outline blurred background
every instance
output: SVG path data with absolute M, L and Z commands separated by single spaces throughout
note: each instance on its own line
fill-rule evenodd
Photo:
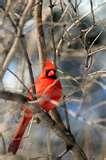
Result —
M 86 74 L 85 69 L 86 52 L 80 39 L 79 40 L 80 30 L 85 30 L 93 24 L 90 4 L 90 0 L 82 0 L 77 1 L 78 7 L 77 15 L 80 20 L 78 26 L 74 25 L 70 27 L 75 21 L 74 16 L 70 18 L 71 10 L 70 1 L 63 0 L 62 3 L 63 8 L 61 8 L 61 1 L 57 0 L 53 11 L 54 33 L 55 42 L 58 52 L 57 61 L 58 71 L 58 75 L 61 80 L 63 88 L 63 93 L 66 97 L 65 102 L 61 103 L 58 109 L 65 124 L 66 124 L 65 115 L 65 104 L 67 108 L 72 132 L 76 138 L 77 142 L 82 146 L 87 155 L 89 160 L 105 160 L 106 156 L 106 133 L 105 135 L 106 127 L 106 16 L 105 12 L 106 8 L 106 0 L 94 0 L 93 3 L 95 19 L 96 25 L 87 36 L 87 43 L 90 45 L 94 41 L 92 52 L 94 52 L 91 65 L 89 70 Z M 56 156 L 64 150 L 64 144 L 42 121 L 39 125 L 33 121 L 29 136 L 27 138 L 23 138 L 21 145 L 16 158 L 33 160 L 40 159 L 56 159 Z M 1 160 L 6 156 L 10 158 L 9 155 L 3 155 L 8 146 L 17 123 L 18 123 L 21 116 L 20 108 L 18 103 L 1 99 L 0 100 L 0 132 L 2 133 L 0 139 L 0 146 Z M 36 20 L 34 19 L 33 14 L 28 17 L 23 29 L 23 33 L 26 39 L 26 46 L 32 65 L 34 76 L 36 78 L 41 70 L 39 70 L 38 53 L 36 43 Z M 15 32 L 8 18 L 6 18 L 2 26 L 3 14 L 2 10 L 0 10 L 0 65 L 1 67 L 6 56 L 6 51 L 9 49 L 13 42 Z M 21 44 L 19 46 L 8 68 L 22 80 L 26 86 L 30 87 L 30 78 L 28 68 Z M 49 7 L 49 1 L 44 0 L 43 13 L 44 32 L 47 48 L 47 52 L 49 57 L 53 58 L 53 49 L 51 39 L 51 27 L 50 23 L 51 15 Z M 26 88 L 18 81 L 16 77 L 7 70 L 0 84 L 0 89 L 3 90 L 27 94 Z M 11 8 L 11 12 L 21 15 L 20 8 L 22 9 L 22 1 L 14 1 L 14 2 Z M 63 157 L 63 160 L 74 159 L 70 152 Z M 0 0 L 0 4 L 1 8 L 5 7 L 6 1 Z M 62 42 L 59 47 L 59 43 L 62 38 Z M 75 4 L 76 0 L 71 2 Z M 100 37 L 96 38 L 100 33 Z M 20 4 L 20 6 L 16 4 Z

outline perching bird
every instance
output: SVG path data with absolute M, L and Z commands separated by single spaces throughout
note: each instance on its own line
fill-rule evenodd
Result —
M 41 97 L 39 101 L 39 103 L 43 110 L 47 111 L 47 112 L 57 107 L 58 103 L 58 102 L 62 96 L 62 87 L 61 83 L 59 79 L 57 79 L 56 68 L 54 64 L 53 64 L 51 60 L 46 60 L 46 64 L 45 62 L 44 67 L 41 74 L 40 74 L 38 78 L 35 82 L 36 92 L 38 98 Z
M 43 110 L 50 113 L 50 115 L 53 119 L 53 120 L 57 121 L 59 126 L 64 128 L 64 124 L 63 124 L 60 116 L 56 109 L 57 106 L 59 101 L 62 96 L 62 86 L 60 81 L 57 77 L 56 71 L 56 67 L 55 66 L 51 60 L 47 59 L 42 70 L 42 71 L 35 82 L 36 92 L 38 99 L 40 99 L 39 102 L 40 105 Z M 25 106 L 23 107 L 24 113 L 24 114 L 17 127 L 16 131 L 8 148 L 8 152 L 13 152 L 11 153 L 16 154 L 25 131 L 29 123 L 32 118 L 33 115 L 32 110 Z M 31 90 L 33 89 L 30 89 L 30 94 L 28 94 L 28 100 L 33 100 L 32 92 Z

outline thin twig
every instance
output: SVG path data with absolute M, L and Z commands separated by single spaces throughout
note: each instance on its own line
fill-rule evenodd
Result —
M 64 13 L 62 13 L 60 18 L 58 22 L 59 24 L 61 22 L 67 12 L 67 11 L 69 7 L 69 6 L 68 4 L 64 10 L 62 8 L 63 12 Z
M 73 4 L 71 0 L 68 0 L 68 1 L 70 4 L 74 12 L 76 13 L 76 9 Z
M 27 61 L 29 72 L 31 81 L 32 95 L 33 98 L 36 99 L 36 93 L 35 82 L 33 73 L 32 69 L 32 65 L 28 55 L 27 48 L 25 41 L 25 39 L 23 35 L 20 40 L 23 48 L 25 57 Z
M 66 29 L 61 38 L 59 41 L 59 42 L 56 49 L 56 54 L 58 54 L 60 48 L 64 38 L 67 33 L 68 32 L 75 26 L 78 24 L 79 24 L 79 22 L 89 14 L 89 13 L 85 15 L 77 20 Z
M 7 16 L 11 23 L 16 33 L 17 33 L 17 27 L 15 21 L 12 16 L 10 12 L 8 12 L 6 16 Z M 0 8 L 3 12 L 5 12 L 5 9 L 4 8 Z M 5 14 L 6 13 L 4 13 L 4 14 Z M 4 22 L 3 21 L 3 23 L 4 23 Z
M 27 51 L 25 44 L 25 39 L 23 34 L 21 37 L 21 44 L 22 44 L 25 55 L 28 65 L 30 76 L 32 85 L 32 89 L 33 93 L 32 96 L 36 95 L 36 91 L 34 83 L 34 78 L 32 69 L 31 64 Z M 7 15 L 9 18 L 12 24 L 15 29 L 16 35 L 17 33 L 17 27 L 14 21 L 10 15 L 9 12 Z M 15 76 L 23 85 L 28 91 L 29 92 L 30 92 L 28 88 L 27 89 L 27 85 L 26 87 L 22 80 L 20 80 L 20 78 L 14 73 L 8 69 L 7 70 Z M 35 5 L 37 5 L 36 3 Z
M 0 133 L 0 136 L 2 140 L 3 146 L 3 154 L 6 154 L 6 144 L 5 139 L 2 133 Z
M 54 54 L 54 63 L 56 66 L 56 48 L 54 36 L 54 28 L 53 15 L 53 10 L 54 4 L 53 6 L 52 0 L 49 0 L 51 13 L 51 36 L 53 48 Z
M 94 44 L 101 35 L 103 32 L 102 30 L 96 37 L 91 44 L 88 51 L 89 52 L 91 52 L 91 48 L 92 48 Z M 89 53 L 89 54 L 90 54 L 91 53 Z
M 93 2 L 94 1 L 90 0 L 91 11 L 93 22 L 94 25 L 95 23 L 95 16 L 93 6 Z
M 20 102 L 23 103 L 27 102 L 28 98 L 25 96 L 21 94 L 17 93 L 13 93 L 9 91 L 3 91 L 5 90 L 2 91 L 1 89 L 0 94 L 0 98 L 7 100 Z
M 52 148 L 51 135 L 51 128 L 48 128 L 47 139 L 47 144 L 48 156 L 48 160 L 52 160 Z
M 86 47 L 84 47 L 87 53 L 86 62 L 85 63 L 86 71 L 88 72 L 92 66 L 93 62 L 93 53 L 91 56 L 90 52 L 91 54 L 91 50 L 95 42 L 100 36 L 103 32 L 103 31 L 100 32 L 93 41 L 90 45 L 91 46 L 88 46 L 87 41 L 87 35 L 91 32 L 94 27 L 94 25 L 92 25 L 85 34 L 84 37 L 84 46 Z
M 93 124 L 98 123 L 104 123 L 105 122 L 106 124 L 106 118 L 97 118 L 99 119 L 95 120 L 92 122 Z
M 84 35 L 83 40 L 84 38 L 84 48 L 87 52 L 88 55 L 88 49 L 89 49 L 87 37 L 89 33 L 93 30 L 94 26 L 95 25 L 91 25 L 87 30 Z
M 5 9 L 5 13 L 3 19 L 3 23 L 5 19 L 8 14 L 11 7 L 12 1 L 13 0 L 7 0 Z
M 104 47 L 97 49 L 96 51 L 92 51 L 92 52 L 88 54 L 90 55 L 94 55 L 98 53 L 98 52 L 105 51 L 106 49 L 106 47 Z
M 67 10 L 67 13 L 70 17 L 70 21 L 71 19 L 73 23 L 73 19 L 75 18 L 73 18 L 71 10 L 69 10 L 71 9 Z M 63 3 L 64 7 L 67 7 L 67 3 L 65 3 L 65 0 Z M 69 3 L 69 5 L 70 5 L 70 4 Z
M 71 29 L 78 24 L 80 24 L 78 23 L 90 14 L 90 12 L 89 12 L 83 16 L 74 22 L 73 21 L 73 25 L 72 23 L 63 34 L 61 38 L 58 43 L 58 44 L 56 48 L 56 54 L 58 55 L 59 50 L 62 44 L 64 38 L 67 32 L 71 31 L 69 30 Z M 98 5 L 100 6 L 93 9 L 95 10 L 99 10 L 105 3 L 106 5 L 106 2 L 105 2 L 100 5 Z
M 8 71 L 21 83 L 28 92 L 30 92 L 28 88 L 20 78 L 12 71 L 8 68 L 7 67 L 7 71 Z
M 63 13 L 64 8 L 63 10 L 63 2 L 64 1 L 60 0 L 60 6 Z
M 60 24 L 63 18 L 67 12 L 69 7 L 69 6 L 68 4 L 65 8 L 64 10 L 63 7 L 64 6 L 61 6 L 61 9 L 63 13 L 62 13 L 60 18 L 58 22 L 60 27 Z M 62 35 L 64 34 L 65 26 L 67 24 L 62 24 L 63 29 L 62 33 L 63 31 Z M 59 57 L 61 55 L 58 53 L 57 52 L 56 50 L 58 49 L 55 50 L 56 53 L 55 53 L 57 56 L 57 53 Z M 62 36 L 62 41 L 63 41 L 63 37 Z M 62 1 L 61 3 L 60 1 L 61 5 L 62 5 Z
M 25 9 L 24 10 L 24 11 L 20 19 L 19 24 L 17 29 L 17 33 L 14 40 L 13 44 L 10 49 L 9 54 L 8 52 L 7 56 L 4 61 L 2 68 L 0 72 L 0 78 L 2 78 L 4 74 L 5 70 L 6 70 L 9 63 L 14 55 L 18 45 L 20 36 L 22 31 L 23 26 L 26 18 L 26 16 L 30 9 L 33 3 L 33 0 L 29 0 Z
M 66 118 L 67 129 L 70 133 L 71 131 L 70 124 L 68 112 L 67 107 L 65 100 L 65 96 L 63 96 L 63 101 L 65 113 L 65 118 L 66 116 L 65 120 Z
M 37 32 L 36 36 L 37 42 L 36 40 L 39 56 L 39 60 L 40 68 L 42 71 L 42 69 L 44 65 L 44 63 L 47 57 L 46 45 L 44 35 L 43 29 L 42 18 L 42 2 L 43 4 L 42 0 L 39 0 L 39 2 L 35 7 L 35 15 L 36 29 L 36 34 Z
M 80 155 L 77 157 L 81 157 L 83 160 L 87 160 L 87 158 L 84 152 L 83 151 L 76 142 L 74 137 L 71 133 L 67 133 L 67 135 L 63 134 L 67 132 L 67 131 L 64 125 L 63 124 L 59 114 L 57 111 L 57 109 L 56 109 L 52 110 L 51 111 L 51 115 L 50 115 L 47 113 L 46 113 L 51 120 L 53 121 L 50 121 L 53 122 L 54 121 L 57 126 L 57 129 L 56 128 L 55 126 L 56 131 L 58 128 L 58 130 L 57 135 L 63 139 L 66 145 L 67 148 L 69 146 L 70 149 L 70 144 L 72 145 L 71 150 L 78 155 Z M 43 65 L 45 61 L 45 58 L 47 58 L 47 53 L 45 56 L 45 50 L 46 48 L 44 36 L 42 25 L 42 0 L 39 1 L 41 2 L 38 6 L 37 4 L 36 11 L 36 17 L 37 25 L 36 23 L 37 27 L 37 32 L 38 36 L 37 39 L 38 37 L 37 42 L 38 40 L 37 45 L 38 49 L 40 57 L 39 55 L 39 57 L 42 62 Z M 56 120 L 55 117 L 53 119 L 52 116 L 56 116 L 54 115 L 57 115 Z M 61 131 L 59 131 L 59 127 L 61 129 Z M 40 21 L 40 25 L 39 27 L 39 23 Z M 52 112 L 55 110 L 56 112 Z M 52 123 L 51 126 L 53 126 Z M 41 36 L 41 40 L 40 38 Z M 44 50 L 44 54 L 43 52 Z M 39 115 L 38 113 L 37 115 Z M 43 118 L 42 116 L 41 118 Z M 58 118 L 58 122 L 57 120 Z M 60 127 L 58 126 L 62 126 Z M 55 114 L 56 113 L 58 114 Z M 50 122 L 49 120 L 48 121 Z M 49 128 L 49 125 L 48 126 Z M 73 143 L 75 144 L 72 144 Z

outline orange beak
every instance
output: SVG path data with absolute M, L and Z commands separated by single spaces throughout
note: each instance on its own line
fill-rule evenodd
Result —
M 53 77 L 51 76 L 55 76 L 55 74 L 54 70 L 50 70 L 52 71 L 49 71 L 48 76 Z

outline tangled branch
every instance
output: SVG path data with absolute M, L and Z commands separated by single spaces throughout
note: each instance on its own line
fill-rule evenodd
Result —
M 10 50 L 5 59 L 1 69 L 0 72 L 0 78 L 2 79 L 3 76 L 7 68 L 7 67 L 15 53 L 16 49 L 17 49 L 20 37 L 20 36 L 22 32 L 23 27 L 26 17 L 26 16 L 28 13 L 33 3 L 33 0 L 29 0 L 26 7 L 25 8 L 23 13 L 19 21 L 19 24 L 17 28 L 17 35 L 16 33 L 15 38 L 13 44 L 10 49 Z

